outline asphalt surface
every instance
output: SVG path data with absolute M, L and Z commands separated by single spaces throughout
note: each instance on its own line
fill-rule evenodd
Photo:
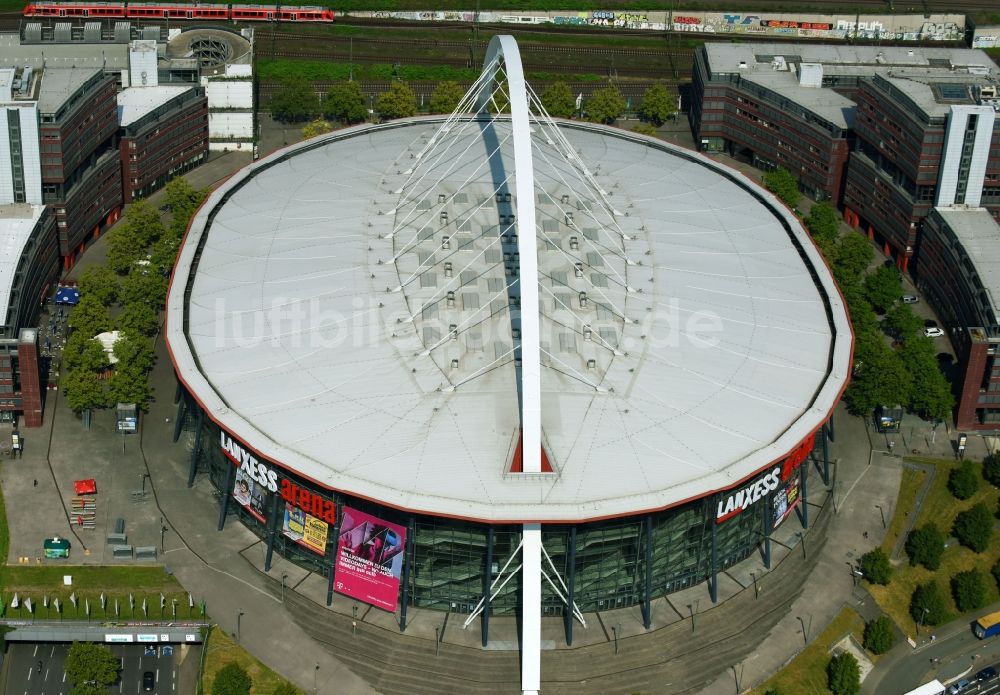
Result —
M 10 643 L 7 655 L 9 674 L 5 695 L 67 695 L 73 687 L 67 680 L 64 667 L 70 645 L 63 643 L 32 644 L 28 643 Z M 153 672 L 155 677 L 154 694 L 171 695 L 177 692 L 177 670 L 174 658 L 174 648 L 168 645 L 113 645 L 107 645 L 122 664 L 118 681 L 109 689 L 109 693 L 142 693 L 142 677 L 144 672 Z

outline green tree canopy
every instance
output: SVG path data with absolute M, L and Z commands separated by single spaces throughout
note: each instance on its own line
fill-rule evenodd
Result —
M 541 103 L 550 116 L 557 118 L 571 118 L 576 112 L 576 100 L 569 87 L 566 83 L 559 81 L 553 83 L 547 87 L 540 97 Z
M 181 236 L 168 235 L 162 238 L 157 242 L 153 246 L 150 253 L 150 261 L 149 272 L 162 276 L 168 276 L 175 263 L 180 245 Z
M 888 556 L 882 549 L 878 547 L 864 554 L 861 558 L 861 570 L 864 575 L 866 580 L 874 584 L 883 585 L 887 585 L 891 578 L 893 570 Z
M 416 99 L 414 93 L 407 83 L 393 80 L 388 91 L 379 95 L 377 105 L 380 117 L 384 120 L 390 120 L 398 118 L 413 116 L 416 112 Z
M 138 244 L 144 249 L 148 247 L 165 233 L 166 229 L 162 221 L 160 211 L 151 205 L 144 199 L 138 199 L 131 204 L 126 211 L 125 215 L 132 233 L 136 236 Z
M 662 126 L 665 121 L 676 113 L 676 97 L 670 93 L 663 84 L 654 84 L 645 91 L 638 109 L 638 113 L 641 117 L 657 126 Z
M 109 330 L 111 326 L 111 320 L 107 310 L 96 295 L 81 294 L 80 302 L 69 312 L 67 322 L 74 330 L 85 334 L 87 338 L 91 338 L 102 332 Z
M 67 341 L 63 356 L 63 363 L 66 369 L 72 371 L 82 370 L 94 373 L 100 373 L 106 371 L 110 366 L 110 362 L 102 344 L 95 339 L 86 337 L 83 333 L 74 333 Z
M 94 265 L 89 267 L 81 273 L 78 279 L 78 289 L 82 295 L 93 295 L 105 306 L 109 306 L 116 300 L 118 289 L 118 277 L 111 269 L 104 265 Z
M 980 502 L 969 509 L 959 513 L 956 517 L 952 531 L 961 544 L 977 553 L 982 553 L 989 547 L 993 532 L 993 515 L 985 504 Z
M 317 118 L 306 124 L 301 130 L 303 138 L 307 139 L 333 131 L 333 127 L 331 123 L 321 118 Z
M 435 114 L 450 114 L 458 105 L 465 93 L 465 90 L 456 81 L 445 81 L 439 82 L 431 94 L 429 101 L 429 112 Z
M 812 236 L 820 250 L 828 257 L 832 254 L 839 237 L 839 219 L 835 209 L 831 203 L 824 201 L 813 205 L 805 222 Z
M 874 257 L 874 250 L 867 238 L 856 232 L 842 236 L 837 245 L 833 260 L 834 271 L 839 282 L 842 275 L 849 278 L 860 276 L 867 268 Z
M 106 646 L 94 643 L 73 642 L 67 655 L 64 667 L 68 680 L 75 685 L 79 685 L 89 681 L 94 681 L 97 686 L 109 686 L 117 680 L 119 663 L 117 659 Z
M 928 522 L 910 532 L 905 544 L 905 549 L 911 565 L 919 564 L 933 571 L 939 567 L 943 555 L 946 538 L 944 534 L 934 522 Z
M 944 594 L 936 582 L 932 581 L 925 584 L 921 584 L 916 587 L 912 595 L 909 610 L 910 615 L 918 625 L 937 625 L 946 621 L 949 617 L 948 605 Z
M 801 198 L 801 194 L 798 188 L 798 180 L 793 174 L 783 167 L 778 167 L 772 171 L 765 173 L 763 177 L 763 182 L 765 187 L 791 208 L 796 208 Z
M 895 641 L 895 634 L 892 621 L 887 615 L 882 615 L 866 623 L 863 638 L 863 645 L 867 650 L 876 655 L 883 654 L 891 649 Z
M 116 273 L 125 274 L 132 268 L 135 262 L 144 256 L 146 247 L 133 229 L 133 225 L 129 219 L 123 219 L 116 224 L 108 234 L 107 245 L 107 265 Z
M 137 270 L 130 273 L 122 279 L 119 294 L 121 302 L 126 306 L 133 303 L 144 303 L 157 310 L 161 309 L 164 305 L 167 287 L 167 280 L 159 273 L 154 270 L 151 263 L 141 271 Z
M 167 206 L 173 215 L 190 215 L 199 206 L 206 196 L 206 191 L 194 188 L 183 176 L 175 176 L 164 186 L 164 190 Z
M 352 124 L 364 121 L 368 115 L 368 107 L 365 95 L 356 81 L 334 83 L 323 102 L 322 113 L 327 118 L 347 124 Z
M 614 85 L 608 85 L 594 90 L 585 104 L 585 110 L 589 120 L 599 123 L 611 124 L 623 113 L 626 107 L 626 102 L 620 91 Z
M 117 324 L 120 331 L 141 336 L 152 336 L 159 326 L 159 320 L 156 310 L 148 304 L 141 302 L 134 302 L 126 305 L 117 317 Z M 119 352 L 116 347 L 115 353 Z
M 959 467 L 952 469 L 949 474 L 948 483 L 948 489 L 958 500 L 966 500 L 972 497 L 979 489 L 979 473 L 974 463 L 970 460 L 963 460 Z
M 827 686 L 834 695 L 853 695 L 859 692 L 861 685 L 859 664 L 853 655 L 845 651 L 832 657 L 827 667 Z
M 865 277 L 865 286 L 866 296 L 869 302 L 878 313 L 885 313 L 900 297 L 902 293 L 901 276 L 898 269 L 894 266 L 880 265 L 876 270 Z
M 319 99 L 311 83 L 303 79 L 296 79 L 289 82 L 272 96 L 269 106 L 272 117 L 279 122 L 290 123 L 305 122 L 317 116 L 320 112 L 320 104 Z
M 909 304 L 897 303 L 886 312 L 883 323 L 888 332 L 899 340 L 905 342 L 918 336 L 923 327 L 923 320 L 914 314 Z
M 119 363 L 116 367 L 108 385 L 108 405 L 116 403 L 134 403 L 144 410 L 148 404 L 150 395 L 150 387 L 147 372 L 125 363 Z
M 143 372 L 150 371 L 155 361 L 155 354 L 148 338 L 129 329 L 124 329 L 120 334 L 118 339 L 113 348 L 114 355 L 118 361 L 116 369 L 120 369 L 124 366 Z
M 955 403 L 950 384 L 941 371 L 937 361 L 933 340 L 922 335 L 912 335 L 903 345 L 898 353 L 904 367 L 913 379 L 908 404 L 911 410 L 926 418 L 943 419 L 951 414 Z
M 990 596 L 985 574 L 977 568 L 957 573 L 951 580 L 951 589 L 956 605 L 960 611 L 965 612 L 979 609 L 988 604 Z
M 235 662 L 229 662 L 217 673 L 211 689 L 211 695 L 249 695 L 252 685 L 252 679 L 244 668 Z
M 991 573 L 999 588 L 1000 586 L 1000 560 L 991 568 Z
M 854 414 L 859 415 L 871 413 L 878 405 L 894 405 L 908 402 L 912 380 L 910 375 L 896 353 L 881 341 L 872 344 L 860 358 L 864 365 L 857 371 L 845 394 L 845 400 L 850 411 Z
M 97 373 L 88 370 L 78 369 L 67 373 L 61 383 L 65 391 L 67 403 L 71 409 L 78 412 L 109 406 L 109 395 L 106 381 L 102 380 Z
M 992 454 L 984 460 L 983 471 L 983 476 L 989 483 L 1000 488 L 1000 456 Z

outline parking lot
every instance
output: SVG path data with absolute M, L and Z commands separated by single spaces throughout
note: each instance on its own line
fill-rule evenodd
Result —
M 9 643 L 6 667 L 7 673 L 7 684 L 4 695 L 68 695 L 72 688 L 65 675 L 64 666 L 70 645 L 63 643 Z M 154 673 L 155 685 L 151 692 L 163 695 L 172 695 L 178 692 L 178 663 L 191 652 L 196 652 L 201 646 L 183 645 L 109 644 L 112 653 L 121 660 L 122 665 L 117 682 L 110 689 L 110 693 L 142 693 L 142 674 L 148 671 Z M 198 655 L 194 653 L 196 664 Z

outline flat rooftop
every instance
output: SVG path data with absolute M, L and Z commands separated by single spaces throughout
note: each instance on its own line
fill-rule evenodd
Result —
M 508 472 L 519 437 L 518 362 L 513 351 L 521 308 L 507 296 L 521 282 L 503 238 L 517 232 L 510 202 L 496 196 L 514 190 L 510 124 L 451 123 L 448 133 L 435 136 L 444 119 L 425 118 L 347 129 L 282 151 L 241 171 L 216 190 L 195 217 L 176 266 L 168 301 L 167 342 L 179 376 L 215 422 L 260 455 L 331 488 L 407 510 L 489 521 L 577 521 L 628 515 L 675 505 L 739 483 L 785 456 L 826 421 L 847 380 L 852 342 L 846 313 L 828 270 L 800 224 L 781 203 L 741 175 L 695 153 L 608 127 L 562 123 L 571 158 L 557 136 L 540 130 L 533 134 L 542 358 L 542 444 L 555 473 L 526 475 Z M 445 153 L 417 156 L 437 137 L 450 139 Z M 580 181 L 584 164 L 603 193 L 590 195 Z M 422 188 L 419 197 L 399 193 Z
M 985 208 L 957 208 L 939 207 L 934 209 L 944 219 L 963 247 L 979 278 L 982 285 L 990 295 L 990 303 L 994 310 L 1000 312 L 1000 226 Z
M 11 293 L 15 279 L 15 274 L 25 246 L 44 211 L 44 206 L 37 206 L 26 204 L 0 204 L 0 325 L 7 325 Z
M 41 113 L 54 113 L 64 104 L 69 97 L 82 87 L 85 83 L 96 75 L 103 72 L 100 68 L 47 67 L 42 73 L 40 86 L 37 94 L 38 108 Z
M 30 66 L 34 69 L 47 68 L 73 67 L 82 68 L 99 68 L 109 72 L 128 68 L 128 45 L 108 43 L 96 44 L 37 44 L 21 45 L 19 35 L 15 33 L 0 33 L 0 60 L 3 64 L 21 67 Z
M 117 97 L 118 126 L 128 126 L 180 95 L 194 88 L 193 86 L 168 86 L 134 87 L 127 88 L 119 92 Z

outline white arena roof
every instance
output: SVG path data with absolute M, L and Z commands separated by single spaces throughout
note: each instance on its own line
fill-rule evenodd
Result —
M 540 310 L 542 443 L 553 473 L 513 474 L 509 467 L 519 439 L 519 319 L 516 199 L 510 120 L 450 121 L 437 117 L 350 128 L 285 149 L 244 169 L 217 189 L 194 218 L 179 258 L 168 300 L 168 344 L 179 376 L 212 420 L 258 454 L 333 489 L 407 510 L 486 521 L 583 521 L 660 509 L 737 484 L 784 456 L 826 422 L 847 381 L 852 340 L 846 312 L 826 266 L 794 215 L 754 183 L 700 155 L 614 128 L 562 122 L 559 129 L 572 146 L 568 158 L 549 122 L 532 124 Z

